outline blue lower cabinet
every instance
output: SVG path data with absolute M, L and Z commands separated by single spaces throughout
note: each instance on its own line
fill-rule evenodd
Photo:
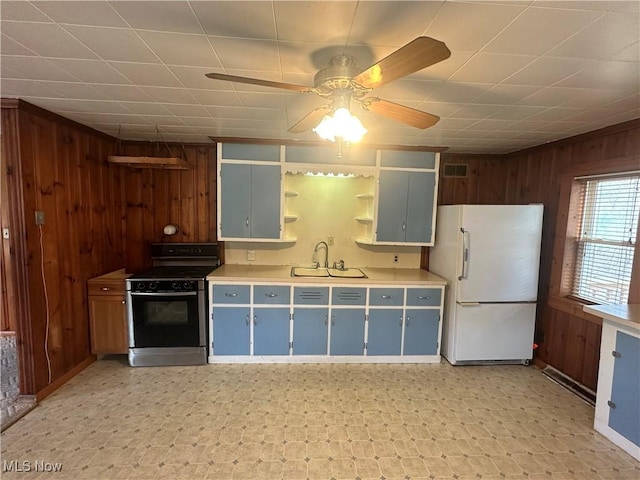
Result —
M 328 308 L 300 308 L 294 310 L 293 333 L 293 355 L 327 355 L 328 321 Z
M 611 398 L 609 402 L 610 411 L 608 424 L 611 428 L 636 445 L 640 446 L 640 376 L 638 372 L 640 364 L 640 338 L 618 331 L 616 335 L 616 343 L 614 355 L 614 365 Z
M 388 355 L 400 355 L 401 351 L 401 341 L 403 314 L 402 309 L 370 309 L 369 314 L 367 349 L 367 356 Z
M 250 311 L 249 307 L 217 307 L 213 306 L 213 355 L 250 355 Z
M 365 309 L 333 309 L 331 315 L 331 330 L 330 355 L 364 355 Z
M 405 315 L 404 355 L 435 355 L 437 352 L 438 344 L 439 318 L 440 317 L 439 310 L 407 309 Z
M 290 322 L 289 307 L 285 308 L 254 308 L 253 316 L 254 328 L 254 355 L 289 355 L 289 328 Z

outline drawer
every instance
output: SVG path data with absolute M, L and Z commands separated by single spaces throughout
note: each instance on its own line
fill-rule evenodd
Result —
M 366 288 L 350 287 L 337 287 L 332 289 L 332 305 L 365 305 L 366 297 Z
M 440 306 L 441 302 L 442 290 L 438 288 L 407 288 L 407 297 L 406 304 L 410 306 Z
M 250 286 L 246 285 L 213 285 L 213 304 L 246 304 L 250 303 Z
M 88 282 L 88 295 L 125 295 L 125 281 L 121 280 L 115 281 L 116 280 L 108 281 L 103 280 L 101 281 L 92 281 Z
M 370 288 L 369 305 L 376 306 L 403 306 L 404 288 Z
M 329 287 L 294 287 L 294 304 L 299 305 L 328 305 L 329 291 Z
M 283 286 L 255 285 L 254 288 L 254 293 L 253 304 L 290 304 L 290 286 Z

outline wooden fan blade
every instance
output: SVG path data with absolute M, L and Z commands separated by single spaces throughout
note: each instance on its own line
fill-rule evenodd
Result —
M 424 129 L 433 126 L 439 121 L 440 117 L 418 110 L 388 101 L 377 98 L 367 98 L 363 106 L 365 109 L 392 119 L 412 126 L 417 128 Z
M 294 133 L 300 133 L 305 132 L 311 129 L 317 125 L 321 120 L 324 116 L 331 112 L 331 109 L 329 105 L 325 105 L 318 108 L 312 111 L 291 127 L 288 131 Z
M 212 79 L 241 83 L 250 84 L 290 90 L 306 93 L 315 91 L 312 87 L 310 87 L 293 84 L 250 78 L 224 74 L 213 73 L 209 73 L 205 76 Z
M 366 88 L 375 88 L 382 85 L 420 70 L 450 57 L 451 53 L 444 43 L 429 37 L 418 37 L 353 78 L 354 82 Z

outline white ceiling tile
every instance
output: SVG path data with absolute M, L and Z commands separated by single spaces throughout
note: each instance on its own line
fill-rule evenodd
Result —
M 79 80 L 62 70 L 45 58 L 37 57 L 3 56 L 1 65 L 2 71 L 2 78 L 17 78 L 39 80 L 64 81 L 75 81 Z
M 445 2 L 432 24 L 426 29 L 426 35 L 430 36 L 446 43 L 450 50 L 478 51 L 489 41 L 495 37 L 507 24 L 518 16 L 525 8 L 524 6 L 506 2 L 498 4 L 485 4 L 473 2 L 468 3 L 458 2 Z
M 222 106 L 243 106 L 236 92 L 231 91 L 209 90 L 190 90 L 199 103 L 203 105 Z
M 493 85 L 489 84 L 481 84 L 454 82 L 449 81 L 442 84 L 432 86 L 429 89 L 428 101 L 447 102 L 468 103 L 473 101 L 481 95 L 490 90 Z
M 560 0 L 536 0 L 532 5 L 538 7 L 551 8 L 572 10 L 603 11 L 615 11 L 638 12 L 639 3 L 635 1 L 623 0 L 601 0 L 597 1 L 591 0 L 579 0 L 581 1 L 571 0 L 566 1 Z
M 559 57 L 610 59 L 612 55 L 635 43 L 640 36 L 640 26 L 637 15 L 632 15 L 621 13 L 608 13 L 558 46 L 549 51 L 547 55 Z
M 611 56 L 611 60 L 625 61 L 636 62 L 640 59 L 640 42 L 637 42 L 625 48 L 624 48 Z
M 115 124 L 126 124 L 124 123 L 133 124 L 150 124 L 144 117 L 137 115 L 116 114 L 100 113 L 71 113 L 64 115 L 68 118 L 71 118 L 84 124 L 101 123 L 100 124 L 108 123 Z
M 450 115 L 459 109 L 463 104 L 458 104 L 446 102 L 438 102 L 426 101 L 420 103 L 417 107 L 417 109 L 432 114 L 442 117 L 445 117 Z
M 605 105 L 627 96 L 629 92 L 623 92 L 619 90 L 611 89 L 588 89 L 572 89 L 574 93 L 571 97 L 566 98 L 562 105 L 566 107 L 577 107 L 590 109 L 599 105 Z
M 575 115 L 583 110 L 575 108 L 567 107 L 552 107 L 547 109 L 528 117 L 529 120 L 536 121 L 543 121 L 547 123 L 550 121 L 564 120 Z
M 437 63 L 419 71 L 411 75 L 410 78 L 424 80 L 447 80 L 466 63 L 476 53 L 474 52 L 454 51 L 448 59 Z
M 582 96 L 583 92 L 579 89 L 566 88 L 560 87 L 546 87 L 536 92 L 517 102 L 522 105 L 541 106 L 553 107 L 561 105 L 569 99 L 575 96 Z
M 126 63 L 120 62 L 110 62 L 110 65 L 132 83 L 141 86 L 178 87 L 182 85 L 176 77 L 166 66 L 157 64 Z
M 238 95 L 242 105 L 249 107 L 264 108 L 280 108 L 285 107 L 290 102 L 292 98 L 296 98 L 300 95 L 295 92 L 287 93 L 273 93 L 274 91 L 278 92 L 278 90 L 269 89 L 269 93 L 247 92 L 239 92 Z
M 473 101 L 474 103 L 485 104 L 511 105 L 520 102 L 521 100 L 538 91 L 539 87 L 532 86 L 510 85 L 504 84 L 500 84 L 494 86 L 485 92 L 476 97 Z
M 180 1 L 117 1 L 110 3 L 113 7 L 132 28 L 144 30 L 153 30 L 167 32 L 194 33 L 198 34 L 203 33 L 198 21 L 193 12 L 188 2 Z
M 314 74 L 318 71 L 327 67 L 334 57 L 342 54 L 353 57 L 358 73 L 371 65 L 381 59 L 375 56 L 374 51 L 371 47 L 364 45 L 357 44 L 347 45 L 328 45 L 323 43 L 307 42 L 279 42 L 279 53 L 283 72 L 292 73 Z
M 365 43 L 379 45 L 401 46 L 423 34 L 427 27 L 433 20 L 444 2 L 440 1 L 419 2 L 411 1 L 396 1 L 392 2 L 359 2 L 356 13 L 351 29 L 349 41 L 353 43 Z
M 32 80 L 18 80 L 3 78 L 0 87 L 0 92 L 1 96 L 45 97 L 54 96 L 57 94 L 45 84 L 41 82 Z
M 640 62 L 599 62 L 557 83 L 557 86 L 565 87 L 584 88 L 599 88 L 603 85 L 607 85 L 608 88 L 617 88 L 623 90 L 635 91 L 640 83 Z
M 18 43 L 4 34 L 2 34 L 0 38 L 0 52 L 4 55 L 34 56 L 38 54 L 37 53 L 22 45 Z
M 328 45 L 344 45 L 348 40 L 347 36 L 350 29 L 358 2 L 352 1 L 300 2 L 274 1 L 276 24 L 279 39 L 285 41 L 298 41 L 302 39 L 311 42 L 323 42 Z
M 198 128 L 210 128 L 213 126 L 219 126 L 219 121 L 211 117 L 192 117 L 184 116 L 183 119 L 184 122 L 194 127 L 194 131 L 198 131 Z M 199 133 L 204 133 L 200 131 Z
M 602 12 L 584 11 L 567 11 L 555 9 L 529 7 L 483 48 L 483 52 L 541 55 L 567 39 L 575 32 L 585 27 L 601 16 Z
M 229 82 L 213 80 L 206 77 L 206 73 L 224 73 L 217 69 L 206 67 L 197 67 L 175 66 L 172 65 L 168 67 L 179 80 L 186 88 L 201 89 L 226 90 L 233 90 L 233 85 Z
M 498 113 L 494 114 L 491 118 L 502 119 L 520 120 L 529 117 L 546 109 L 546 107 L 540 107 L 524 105 L 516 105 L 512 106 L 504 106 Z
M 96 1 L 65 1 L 58 0 L 54 1 L 40 1 L 32 2 L 35 6 L 49 17 L 58 23 L 65 24 L 90 25 L 110 27 L 127 27 L 127 25 L 117 13 L 116 13 L 108 2 Z
M 189 90 L 182 88 L 177 88 L 155 87 L 149 86 L 151 87 L 141 87 L 141 90 L 150 96 L 156 101 L 160 103 L 192 104 L 198 103 Z
M 145 115 L 159 115 L 166 116 L 171 114 L 163 105 L 157 103 L 145 102 L 121 102 L 122 106 L 132 113 L 136 114 Z
M 225 70 L 232 69 L 250 70 L 273 71 L 280 72 L 280 64 L 277 43 L 270 40 L 236 39 L 209 36 L 209 39 L 222 65 Z
M 205 107 L 198 105 L 172 105 L 166 105 L 166 109 L 171 113 L 179 117 L 211 117 L 211 114 L 207 111 Z
M 32 4 L 23 0 L 15 1 L 11 1 L 3 0 L 1 6 L 2 19 L 16 20 L 30 22 L 28 21 L 41 22 L 50 22 L 51 20 L 48 16 L 43 13 Z
M 522 55 L 510 55 L 483 53 L 478 53 L 469 60 L 462 68 L 452 75 L 451 80 L 458 82 L 485 83 L 499 83 L 535 60 L 535 57 Z
M 421 102 L 431 98 L 431 94 L 444 84 L 438 81 L 427 81 L 415 80 L 408 78 L 402 78 L 388 84 L 381 88 L 374 90 L 371 96 L 377 97 L 381 97 L 387 100 L 406 103 L 407 102 Z
M 271 109 L 252 108 L 223 106 L 207 106 L 207 110 L 212 114 L 214 118 L 222 119 L 226 118 L 231 119 L 235 118 L 236 119 L 273 120 L 281 120 L 285 117 L 284 113 L 279 110 Z
M 116 70 L 106 62 L 101 60 L 86 60 L 64 59 L 52 59 L 51 62 L 77 79 L 89 83 L 102 84 L 100 83 L 111 84 L 130 84 L 131 82 L 123 76 Z
M 106 100 L 110 98 L 107 95 L 97 90 L 93 86 L 79 82 L 52 82 L 48 81 L 44 84 L 55 93 L 52 97 L 69 98 L 92 100 Z
M 158 59 L 133 30 L 115 28 L 95 27 L 70 25 L 65 27 L 69 32 L 104 60 L 131 62 L 158 63 Z
M 125 102 L 152 102 L 155 100 L 149 95 L 136 86 L 128 85 L 108 85 L 94 85 L 94 88 L 108 96 L 110 98 Z
M 10 22 L 2 21 L 2 32 L 6 35 L 22 45 L 42 56 L 48 57 L 65 58 L 78 58 L 87 59 L 96 58 L 95 54 L 61 27 L 55 24 L 31 23 L 27 22 Z M 32 34 L 37 27 L 38 35 Z
M 195 1 L 190 3 L 206 34 L 240 38 L 276 39 L 276 33 L 273 6 L 271 2 L 264 1 L 252 2 L 243 2 L 240 7 L 237 1 L 216 1 L 216 3 Z
M 543 86 L 552 85 L 586 68 L 591 64 L 589 61 L 582 59 L 540 57 L 513 75 L 506 79 L 503 83 L 517 85 L 526 85 Z
M 448 116 L 448 118 L 455 118 L 478 119 L 489 117 L 498 112 L 504 107 L 500 105 L 488 105 L 468 104 L 470 105 L 465 105 Z
M 140 118 L 153 125 L 158 126 L 166 126 L 171 125 L 180 126 L 184 126 L 184 124 L 180 118 L 174 116 L 168 115 L 141 115 Z
M 40 105 L 55 111 L 66 112 L 80 112 L 91 113 L 95 112 L 120 114 L 121 113 L 125 114 L 130 113 L 117 102 L 97 100 L 98 101 L 64 99 L 54 98 L 44 98 L 40 100 Z
M 630 109 L 634 109 L 638 112 L 640 112 L 640 93 L 636 91 L 636 93 L 622 98 L 610 103 L 606 103 L 605 106 L 608 108 L 625 110 Z
M 148 32 L 140 31 L 139 35 L 161 60 L 168 65 L 178 65 L 198 67 L 220 68 L 222 66 L 219 60 L 205 35 L 196 35 L 172 33 L 156 32 Z

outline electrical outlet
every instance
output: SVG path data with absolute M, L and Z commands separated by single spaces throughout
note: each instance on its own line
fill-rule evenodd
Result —
M 393 257 L 393 263 L 398 263 L 399 261 L 399 256 L 398 254 L 394 254 Z
M 256 254 L 255 250 L 247 250 L 246 255 L 247 262 L 248 261 L 255 261 L 256 259 Z
M 327 238 L 327 244 L 331 246 L 332 245 L 334 245 L 334 237 L 333 235 L 329 235 Z
M 45 224 L 45 220 L 44 211 L 35 211 L 35 219 L 36 225 L 43 225 Z

